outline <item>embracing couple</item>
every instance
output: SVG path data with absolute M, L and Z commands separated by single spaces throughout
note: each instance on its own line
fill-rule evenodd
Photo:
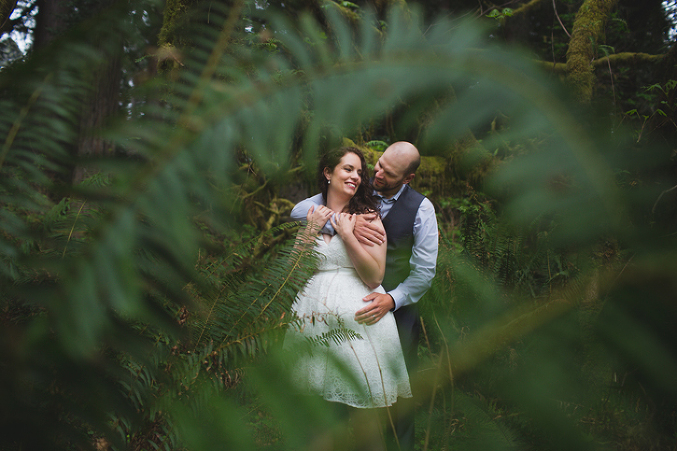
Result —
M 297 204 L 292 211 L 292 219 L 308 221 L 297 239 L 314 242 L 314 250 L 323 257 L 315 274 L 298 295 L 292 308 L 301 321 L 288 332 L 286 346 L 292 346 L 306 338 L 328 337 L 335 330 L 350 330 L 357 334 L 349 339 L 329 340 L 329 346 L 314 350 L 295 364 L 294 377 L 302 391 L 354 407 L 374 409 L 393 406 L 395 413 L 391 417 L 396 433 L 396 448 L 414 450 L 414 405 L 408 376 L 416 367 L 420 326 L 416 303 L 430 287 L 435 271 L 438 248 L 438 229 L 433 205 L 427 198 L 409 187 L 420 162 L 420 155 L 415 146 L 407 142 L 396 142 L 387 148 L 378 160 L 371 178 L 362 152 L 353 146 L 334 149 L 321 157 L 318 174 L 320 193 Z

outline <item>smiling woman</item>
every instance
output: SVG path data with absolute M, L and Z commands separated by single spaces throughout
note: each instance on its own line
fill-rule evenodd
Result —
M 355 194 L 360 185 L 362 170 L 362 165 L 359 157 L 355 153 L 348 152 L 342 157 L 340 163 L 332 169 L 325 167 L 323 173 L 327 180 L 328 188 L 334 192 L 334 202 L 342 203 L 345 199 L 350 200 Z M 327 205 L 331 209 L 332 205 Z M 331 185 L 332 180 L 335 182 Z
M 320 160 L 317 180 L 325 205 L 329 206 L 328 194 L 331 183 L 338 184 L 355 184 L 355 191 L 350 191 L 351 187 L 345 187 L 350 194 L 344 209 L 331 209 L 339 212 L 344 211 L 351 214 L 377 211 L 377 206 L 369 176 L 366 161 L 361 150 L 353 147 L 342 147 L 325 153 Z
M 384 275 L 386 244 L 367 246 L 360 244 L 353 233 L 357 213 L 375 212 L 375 198 L 369 182 L 364 156 L 358 148 L 344 147 L 325 154 L 319 164 L 318 179 L 324 198 L 324 205 L 310 208 L 306 216 L 307 224 L 299 233 L 300 241 L 310 244 L 317 253 L 323 256 L 315 274 L 297 296 L 292 308 L 298 320 L 288 332 L 284 347 L 293 353 L 293 381 L 301 394 L 322 396 L 326 400 L 362 408 L 389 407 L 400 397 L 412 397 L 408 377 L 393 315 L 390 311 L 377 322 L 369 325 L 356 323 L 354 315 L 364 304 L 363 298 L 373 291 L 385 293 L 380 285 Z M 321 233 L 323 226 L 329 217 L 336 234 Z M 308 342 L 312 343 L 312 349 L 307 349 Z

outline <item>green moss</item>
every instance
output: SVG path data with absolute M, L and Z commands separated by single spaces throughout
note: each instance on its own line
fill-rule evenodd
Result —
M 184 22 L 188 11 L 200 0 L 166 0 L 166 3 L 163 18 L 163 25 L 158 36 L 158 41 L 159 45 L 171 44 L 172 45 L 178 45 L 176 32 Z
M 579 10 L 575 19 L 567 56 L 568 81 L 575 90 L 578 100 L 582 102 L 589 102 L 592 98 L 594 82 L 595 82 L 592 63 L 596 56 L 596 48 L 599 43 L 603 43 L 605 39 L 604 29 L 612 11 L 616 6 L 619 0 L 586 0 Z
M 466 139 L 450 145 L 447 156 L 422 156 L 421 164 L 411 185 L 415 189 L 434 200 L 441 198 L 452 197 L 466 192 L 468 183 L 475 183 L 482 179 L 486 173 L 490 160 L 479 164 L 462 179 L 457 176 L 453 168 L 477 143 L 474 139 Z M 382 152 L 377 151 L 363 145 L 358 145 L 348 139 L 344 139 L 342 144 L 360 148 L 364 153 L 368 165 L 373 168 Z

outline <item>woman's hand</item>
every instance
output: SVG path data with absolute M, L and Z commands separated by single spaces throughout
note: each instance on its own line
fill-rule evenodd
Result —
M 341 237 L 345 242 L 345 236 L 352 235 L 355 226 L 356 220 L 356 215 L 347 213 L 339 213 L 330 218 L 331 223 L 335 230 Z
M 309 235 L 316 235 L 324 226 L 334 212 L 330 209 L 325 206 L 321 205 L 316 208 L 313 206 L 311 206 L 306 216 L 307 222 L 306 230 Z

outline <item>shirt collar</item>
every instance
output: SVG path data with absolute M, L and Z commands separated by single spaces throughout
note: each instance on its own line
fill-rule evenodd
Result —
M 395 195 L 390 198 L 386 198 L 381 195 L 377 192 L 375 190 L 375 194 L 381 199 L 381 202 L 388 203 L 393 203 L 398 200 L 400 196 L 404 190 L 407 185 L 403 184 L 399 190 Z

